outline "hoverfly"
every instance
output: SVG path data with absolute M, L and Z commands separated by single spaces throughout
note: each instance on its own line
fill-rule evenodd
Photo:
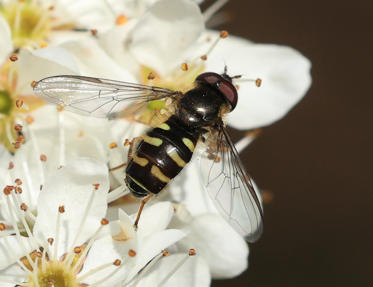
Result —
M 54 76 L 43 79 L 33 85 L 35 93 L 49 102 L 57 105 L 61 105 L 68 110 L 85 115 L 110 118 L 121 113 L 132 106 L 145 106 L 154 101 L 166 101 L 172 104 L 174 112 L 168 119 L 146 133 L 127 163 L 125 181 L 127 186 L 133 195 L 137 197 L 144 197 L 159 193 L 186 165 L 191 159 L 195 148 L 198 143 L 207 147 L 204 154 L 200 156 L 201 173 L 204 179 L 204 185 L 217 209 L 233 228 L 250 242 L 257 240 L 262 232 L 262 219 L 263 215 L 261 203 L 257 193 L 239 158 L 238 153 L 226 129 L 223 119 L 224 115 L 234 110 L 238 99 L 237 91 L 232 82 L 232 77 L 228 76 L 225 69 L 223 75 L 211 72 L 202 73 L 196 78 L 194 87 L 185 93 L 164 88 L 90 77 L 67 75 Z

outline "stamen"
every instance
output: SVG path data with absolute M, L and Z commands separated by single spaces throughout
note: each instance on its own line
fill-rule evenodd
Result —
M 59 234 L 60 230 L 61 214 L 65 212 L 65 209 L 63 205 L 62 205 L 58 207 L 57 219 L 56 226 L 56 238 L 54 244 L 54 249 L 53 260 L 57 262 L 58 252 Z
M 129 194 L 130 192 L 128 188 L 127 188 L 123 185 L 122 185 L 110 192 L 109 193 L 107 199 L 108 203 L 110 203 L 116 200 Z
M 109 145 L 109 148 L 112 149 L 116 148 L 118 146 L 117 143 L 113 142 L 112 141 Z
M 183 71 L 187 71 L 188 69 L 188 64 L 187 63 L 183 63 L 181 64 L 181 68 Z
M 244 137 L 234 144 L 238 153 L 241 153 L 246 147 L 252 143 L 261 132 L 260 128 L 255 130 L 249 131 Z
M 157 286 L 158 287 L 160 287 L 166 283 L 178 269 L 182 267 L 187 261 L 190 257 L 195 255 L 196 253 L 195 249 L 190 249 L 187 256 L 186 254 L 185 257 L 180 260 L 179 263 L 175 265 L 165 277 L 161 281 Z
M 228 1 L 229 0 L 218 0 L 214 3 L 203 12 L 204 22 L 207 23 L 216 12 L 222 8 Z
M 118 259 L 117 259 L 113 262 L 107 263 L 90 270 L 90 271 L 85 274 L 77 279 L 78 281 L 82 282 L 82 281 L 95 273 L 96 273 L 113 265 L 116 266 L 120 267 L 121 265 L 121 261 Z M 92 287 L 94 286 L 98 286 L 103 282 L 104 282 L 109 278 L 113 276 L 120 268 L 115 269 L 115 270 L 99 281 L 89 285 Z
M 23 106 L 24 102 L 23 104 L 23 100 L 19 99 L 17 99 L 16 102 L 16 107 L 19 109 Z
M 220 40 L 228 37 L 228 32 L 226 30 L 222 30 L 219 35 L 216 39 L 212 44 L 206 53 L 200 57 L 202 60 L 206 61 L 208 57 L 208 56 L 213 50 L 219 42 Z
M 239 78 L 234 76 L 234 77 L 231 78 L 233 79 L 235 83 L 238 82 L 238 83 L 245 82 L 254 82 L 257 87 L 260 87 L 262 83 L 262 80 L 259 78 L 255 79 L 251 79 L 239 77 Z

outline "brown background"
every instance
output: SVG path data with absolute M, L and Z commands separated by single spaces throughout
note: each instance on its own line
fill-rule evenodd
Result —
M 214 286 L 337 286 L 373 286 L 373 266 L 372 197 L 371 171 L 372 159 L 371 146 L 372 134 L 371 115 L 373 111 L 373 90 L 372 59 L 373 47 L 368 45 L 368 39 L 372 37 L 372 8 L 368 7 L 368 1 L 326 1 L 276 0 L 245 1 L 231 0 L 224 10 L 230 14 L 230 21 L 218 29 L 225 28 L 233 34 L 248 38 L 256 42 L 285 44 L 296 48 L 312 61 L 313 85 L 305 98 L 281 121 L 264 129 L 263 133 L 242 155 L 246 168 L 262 188 L 270 190 L 274 193 L 274 200 L 265 207 L 265 233 L 258 243 L 251 246 L 250 269 L 234 280 L 212 282 Z M 234 136 L 238 140 L 240 133 L 236 132 Z

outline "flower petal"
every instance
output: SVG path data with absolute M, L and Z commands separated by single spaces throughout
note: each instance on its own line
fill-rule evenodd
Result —
M 173 69 L 184 61 L 187 50 L 198 38 L 202 32 L 204 27 L 203 17 L 199 8 L 195 3 L 189 0 L 160 0 L 149 8 L 148 12 L 141 18 L 132 32 L 132 38 L 129 44 L 129 49 L 141 64 L 154 69 L 161 74 L 165 74 Z
M 45 48 L 31 51 L 23 49 L 19 56 L 19 60 L 17 61 L 19 74 L 18 77 L 18 81 L 17 85 L 22 88 L 22 93 L 27 94 L 34 94 L 30 85 L 32 81 L 36 81 L 49 76 L 64 74 L 78 74 L 78 67 L 73 59 L 71 54 L 61 47 L 47 47 Z
M 0 41 L 0 65 L 2 64 L 9 55 L 13 48 L 11 36 L 11 32 L 8 24 L 4 18 L 0 16 L 0 36 L 1 34 Z
M 158 262 L 152 266 L 152 268 L 147 271 L 145 276 L 140 280 L 137 286 L 160 286 L 169 287 L 174 286 L 183 287 L 181 286 L 190 287 L 197 287 L 210 286 L 211 277 L 208 266 L 202 257 L 197 255 L 188 257 L 186 254 L 174 254 L 169 256 L 164 257 Z M 174 268 L 185 260 L 185 262 L 173 273 Z
M 228 117 L 228 124 L 237 129 L 250 129 L 262 126 L 268 125 L 282 118 L 305 94 L 309 88 L 311 83 L 310 68 L 311 66 L 310 61 L 297 51 L 289 47 L 269 44 L 253 44 L 247 40 L 237 37 L 232 36 L 221 41 L 213 51 L 206 62 L 208 71 L 222 72 L 226 63 L 230 75 L 240 75 L 244 78 L 256 79 L 261 78 L 263 82 L 259 89 L 254 83 L 248 82 L 237 83 L 239 86 L 239 100 L 236 108 Z
M 145 208 L 141 215 L 141 218 L 139 222 L 138 229 L 138 235 L 142 237 L 150 236 L 150 235 L 163 230 L 167 227 L 173 216 L 174 212 L 172 204 L 169 202 L 160 202 Z
M 15 263 L 19 259 L 32 251 L 33 251 L 32 245 L 30 239 L 22 236 L 18 239 L 16 236 L 12 235 L 13 236 L 5 236 L 0 238 L 0 270 L 4 269 Z
M 205 214 L 197 217 L 189 224 L 185 226 L 185 231 L 189 231 L 189 234 L 177 244 L 185 250 L 189 250 L 190 248 L 194 248 L 198 254 L 206 260 L 209 266 L 213 278 L 230 278 L 238 275 L 244 271 L 247 267 L 247 259 L 249 252 L 248 246 L 241 236 L 233 230 L 225 220 L 218 215 L 212 214 Z
M 82 244 L 99 228 L 101 219 L 105 216 L 107 207 L 106 202 L 107 194 L 109 187 L 107 166 L 92 160 L 84 159 L 78 159 L 71 162 L 66 166 L 56 171 L 54 176 L 49 177 L 38 199 L 38 213 L 34 229 L 34 234 L 41 240 L 45 240 L 49 238 L 54 238 L 56 244 L 58 243 L 58 256 L 68 251 L 72 244 L 77 245 Z M 56 227 L 59 207 L 64 206 L 65 212 L 59 214 L 60 218 L 60 223 Z M 56 238 L 57 228 L 59 231 L 59 238 Z

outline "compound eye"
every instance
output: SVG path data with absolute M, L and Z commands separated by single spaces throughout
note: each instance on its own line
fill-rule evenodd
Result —
M 231 107 L 231 111 L 236 107 L 238 99 L 237 91 L 233 84 L 228 81 L 223 79 L 218 85 L 218 87 L 219 91 L 223 94 L 227 101 L 230 103 Z
M 222 77 L 218 74 L 211 72 L 206 72 L 208 73 L 203 73 L 199 75 L 196 79 L 196 81 L 203 82 L 207 83 L 213 86 L 218 82 L 222 80 Z

